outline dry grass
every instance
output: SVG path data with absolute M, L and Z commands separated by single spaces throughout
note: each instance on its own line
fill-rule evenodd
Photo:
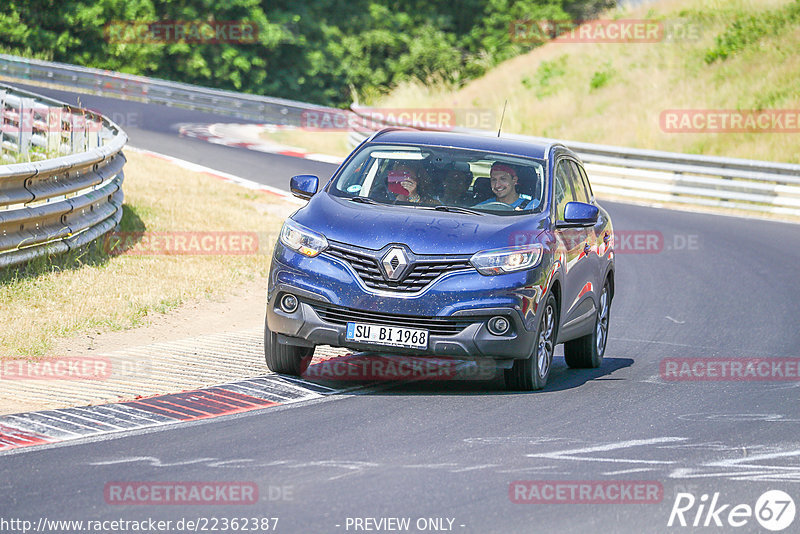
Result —
M 735 13 L 754 13 L 787 5 L 791 0 L 673 0 L 637 10 L 615 15 L 624 18 L 657 18 L 694 25 L 700 29 L 699 39 L 657 43 L 597 44 L 551 42 L 527 54 L 505 62 L 482 77 L 457 90 L 446 87 L 407 83 L 373 105 L 389 107 L 426 107 L 489 108 L 501 112 L 505 98 L 509 103 L 502 131 L 570 140 L 673 151 L 791 162 L 800 162 L 796 133 L 731 133 L 709 134 L 668 133 L 661 131 L 659 118 L 662 111 L 668 109 L 800 109 L 800 26 L 788 26 L 778 35 L 766 37 L 725 60 L 706 64 L 705 52 L 714 45 L 714 40 L 732 21 Z M 607 75 L 606 84 L 593 88 L 592 81 L 602 78 L 604 71 Z
M 125 211 L 120 230 L 127 232 L 220 231 L 259 232 L 260 253 L 248 255 L 205 255 L 201 256 L 131 255 L 108 256 L 100 245 L 77 254 L 34 262 L 22 270 L 3 272 L 0 281 L 0 357 L 38 357 L 45 355 L 55 339 L 81 332 L 119 330 L 147 323 L 148 316 L 168 311 L 191 299 L 219 299 L 231 288 L 247 281 L 263 279 L 265 288 L 271 250 L 281 223 L 288 209 L 271 195 L 248 190 L 201 173 L 191 172 L 161 160 L 129 152 L 125 169 Z
M 265 140 L 292 147 L 299 147 L 314 153 L 345 157 L 349 154 L 351 150 L 348 146 L 347 141 L 347 131 L 314 131 L 299 129 L 281 129 L 274 131 L 265 130 L 259 136 Z

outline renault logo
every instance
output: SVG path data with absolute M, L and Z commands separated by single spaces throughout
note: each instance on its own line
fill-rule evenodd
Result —
M 408 264 L 408 259 L 403 249 L 394 247 L 388 251 L 381 261 L 385 276 L 387 280 L 396 281 L 400 279 L 404 273 Z

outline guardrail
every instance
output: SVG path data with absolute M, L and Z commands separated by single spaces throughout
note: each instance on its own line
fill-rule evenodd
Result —
M 595 192 L 624 199 L 653 201 L 696 206 L 719 207 L 754 212 L 796 217 L 800 216 L 800 165 L 727 158 L 700 156 L 566 141 L 565 144 L 577 152 L 587 165 Z M 343 110 L 288 100 L 218 90 L 150 78 L 0 54 L 0 76 L 77 88 L 98 94 L 126 98 L 236 117 L 251 121 L 282 125 L 304 126 L 303 114 L 309 112 L 341 115 Z M 370 134 L 372 130 L 350 131 L 349 142 L 354 147 Z M 552 139 L 503 133 L 504 137 L 525 141 L 552 142 Z M 481 135 L 495 135 L 495 132 L 454 127 L 453 131 Z M 353 112 L 364 115 L 364 111 L 354 108 Z M 374 117 L 369 116 L 369 122 L 377 122 Z
M 800 217 L 800 165 L 731 158 L 703 156 L 601 145 L 568 141 L 564 143 L 578 154 L 584 162 L 595 193 L 627 199 L 732 209 L 783 216 Z M 504 133 L 502 137 L 521 141 L 550 143 L 558 140 L 546 138 Z M 373 132 L 364 128 L 349 133 L 348 140 L 351 146 L 356 146 Z M 371 124 L 377 122 L 386 126 L 404 126 L 377 120 L 365 110 L 353 107 L 351 111 L 368 120 L 360 122 Z M 455 127 L 447 130 L 485 136 L 495 136 L 496 132 Z M 416 129 L 435 131 L 442 128 L 421 128 L 415 124 Z
M 12 162 L 0 166 L 0 268 L 23 263 L 38 256 L 59 254 L 78 248 L 101 236 L 116 226 L 122 217 L 122 191 L 124 156 L 122 152 L 128 137 L 116 124 L 97 114 L 0 83 L 0 109 L 2 114 L 0 128 L 0 153 L 4 162 Z
M 303 113 L 311 110 L 320 111 L 338 111 L 335 109 L 291 100 L 213 89 L 187 84 L 91 68 L 0 54 L 0 76 L 22 80 L 58 85 L 100 95 L 111 96 L 151 103 L 156 103 L 204 112 L 224 115 L 252 121 L 272 124 L 301 126 Z

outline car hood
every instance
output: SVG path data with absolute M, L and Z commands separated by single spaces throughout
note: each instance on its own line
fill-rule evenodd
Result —
M 546 214 L 537 214 L 525 216 L 505 216 L 460 214 L 408 207 L 361 204 L 334 197 L 325 192 L 313 196 L 309 204 L 297 211 L 291 218 L 312 230 L 323 233 L 329 241 L 336 241 L 370 249 L 378 250 L 391 243 L 404 243 L 416 254 L 472 254 L 478 251 L 533 242 L 545 227 Z

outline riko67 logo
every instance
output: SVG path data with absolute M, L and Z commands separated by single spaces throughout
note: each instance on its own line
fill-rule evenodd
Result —
M 719 492 L 714 493 L 711 497 L 707 494 L 701 495 L 699 499 L 690 493 L 678 493 L 675 498 L 667 526 L 718 527 L 729 527 L 738 528 L 749 524 L 753 518 L 764 528 L 771 531 L 782 531 L 789 527 L 794 521 L 796 513 L 795 503 L 791 496 L 780 490 L 769 490 L 758 497 L 754 506 L 744 503 L 736 504 L 726 503 L 721 500 Z

